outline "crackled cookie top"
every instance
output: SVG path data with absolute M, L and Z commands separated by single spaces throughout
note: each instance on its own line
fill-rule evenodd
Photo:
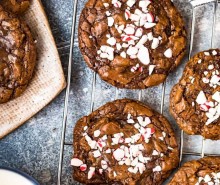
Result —
M 185 163 L 176 173 L 173 178 L 168 185 L 219 185 L 220 183 L 220 157 L 208 157 L 201 159 L 196 161 L 196 160 Z
M 26 88 L 28 84 L 31 79 L 35 64 L 36 60 L 36 51 L 35 44 L 33 40 L 32 36 L 28 27 L 25 23 L 10 13 L 6 11 L 0 6 L 0 104 L 8 101 L 14 98 L 19 96 Z
M 30 0 L 1 0 L 0 3 L 6 10 L 12 12 L 16 14 L 21 14 L 25 12 L 29 7 L 30 3 Z
M 82 12 L 79 23 L 79 45 L 85 60 L 90 67 L 100 74 L 102 79 L 117 87 L 138 89 L 156 85 L 164 81 L 169 72 L 179 64 L 185 52 L 186 42 L 186 34 L 182 20 L 180 15 L 170 0 L 157 0 L 153 1 L 147 0 L 89 0 L 86 4 Z
M 124 99 L 108 103 L 88 116 L 81 118 L 77 123 L 74 130 L 74 155 L 71 164 L 74 168 L 73 179 L 86 184 L 92 183 L 103 184 L 140 184 L 159 185 L 167 178 L 171 170 L 178 165 L 178 149 L 173 131 L 167 120 L 161 115 L 152 110 L 145 105 L 137 101 Z
M 214 139 L 220 139 L 219 130 L 220 132 L 220 53 L 219 49 L 214 49 L 199 53 L 192 58 L 187 64 L 182 77 L 177 85 L 175 85 L 171 93 L 171 100 L 170 109 L 180 127 L 186 132 L 190 134 L 202 134 L 205 138 Z

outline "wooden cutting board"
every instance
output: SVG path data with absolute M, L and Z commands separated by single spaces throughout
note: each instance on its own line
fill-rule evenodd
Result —
M 25 21 L 27 22 L 32 32 L 34 37 L 37 41 L 37 64 L 35 72 L 32 80 L 27 89 L 22 96 L 5 104 L 0 104 L 0 138 L 2 138 L 23 124 L 34 115 L 43 108 L 50 102 L 65 88 L 66 84 L 58 52 L 55 43 L 54 39 L 52 35 L 48 21 L 40 0 L 32 0 L 30 8 L 27 12 L 24 17 Z

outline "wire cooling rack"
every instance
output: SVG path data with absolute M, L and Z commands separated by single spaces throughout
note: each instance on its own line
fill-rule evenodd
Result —
M 70 96 L 71 77 L 74 61 L 73 56 L 73 52 L 75 37 L 74 39 L 76 29 L 76 25 L 77 11 L 78 0 L 73 0 L 73 9 L 72 26 L 71 37 L 70 48 L 68 68 L 67 85 L 65 99 L 65 103 L 63 116 L 62 129 L 61 141 L 60 148 L 60 153 L 58 173 L 58 180 L 57 185 L 61 185 L 62 179 L 63 159 L 64 157 L 65 147 L 71 147 L 72 143 L 65 140 L 66 136 L 67 119 L 68 113 L 69 98 Z M 209 24 L 211 29 L 211 41 L 210 48 L 214 47 L 213 46 L 215 32 L 216 20 L 216 14 L 218 5 L 220 2 L 220 0 L 192 0 L 188 2 L 190 3 L 192 10 L 192 16 L 191 27 L 190 36 L 189 52 L 188 57 L 190 59 L 192 55 L 193 46 L 195 33 L 195 23 L 196 21 L 195 10 L 205 5 L 209 4 L 213 5 L 212 19 Z M 220 155 L 220 151 L 218 154 L 207 153 L 206 154 L 204 150 L 206 141 L 203 137 L 202 142 L 201 152 L 190 152 L 184 151 L 184 134 L 183 130 L 180 133 L 180 163 L 184 155 L 189 156 L 197 156 L 201 157 L 208 156 L 215 156 Z M 92 79 L 92 84 L 90 108 L 90 112 L 92 112 L 94 108 L 95 99 L 96 83 L 97 79 L 96 77 L 96 73 L 93 72 Z M 160 108 L 161 115 L 164 113 L 164 103 L 165 99 L 166 81 L 162 85 Z M 142 96 L 143 90 L 138 90 L 138 100 L 142 101 Z M 119 90 L 118 88 L 115 88 L 115 99 L 118 99 Z

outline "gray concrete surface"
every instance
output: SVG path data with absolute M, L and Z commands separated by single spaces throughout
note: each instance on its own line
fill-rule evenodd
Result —
M 13 167 L 21 170 L 31 175 L 39 181 L 43 185 L 55 185 L 57 182 L 57 174 L 59 155 L 60 140 L 64 102 L 64 91 L 56 99 L 31 119 L 23 126 L 11 134 L 0 141 L 0 165 Z M 76 121 L 82 116 L 90 112 L 91 87 L 92 71 L 86 67 L 78 48 L 77 30 L 76 32 L 74 46 L 73 69 L 70 93 L 69 112 L 67 126 L 66 142 L 72 142 L 72 130 Z M 72 0 L 42 0 L 44 6 L 51 26 L 62 61 L 62 65 L 67 76 L 67 70 L 69 46 L 72 12 Z M 210 48 L 211 31 L 213 4 L 194 9 L 196 14 L 195 37 L 195 41 L 193 45 L 193 54 L 201 50 Z M 172 74 L 168 77 L 166 89 L 164 108 L 164 115 L 169 119 L 173 126 L 179 141 L 180 131 L 171 117 L 168 110 L 169 102 L 169 94 L 172 87 L 179 79 L 186 61 L 188 57 L 186 56 L 183 61 L 182 65 Z M 115 95 L 115 88 L 103 82 L 97 77 L 94 108 L 96 108 L 108 101 L 114 100 Z M 162 86 L 148 89 L 143 91 L 142 101 L 148 104 L 159 111 L 160 105 Z M 67 185 L 78 184 L 71 179 L 71 170 L 70 161 L 72 153 L 72 146 L 65 146 L 62 180 L 62 185 Z M 174 2 L 179 9 L 184 18 L 188 32 L 190 34 L 192 12 L 190 4 L 185 0 L 174 0 Z M 184 135 L 184 151 L 189 152 L 201 152 L 201 146 L 202 138 L 198 136 L 190 136 Z M 213 153 L 220 154 L 220 142 L 206 141 L 205 150 L 206 153 Z M 220 7 L 218 11 L 216 31 L 214 42 L 214 47 L 220 47 Z M 138 95 L 137 91 L 123 90 L 119 90 L 119 98 L 125 97 L 138 99 Z M 80 12 L 86 0 L 79 0 L 77 12 L 77 26 Z M 194 158 L 190 156 L 184 156 L 184 161 Z

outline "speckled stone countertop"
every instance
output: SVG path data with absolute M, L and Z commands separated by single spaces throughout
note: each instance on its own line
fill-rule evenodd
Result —
M 56 99 L 31 119 L 24 125 L 17 130 L 0 141 L 0 165 L 12 167 L 19 169 L 29 174 L 35 178 L 43 185 L 53 185 L 57 184 L 57 177 L 60 149 L 60 141 L 62 122 L 64 103 L 64 91 Z M 77 30 L 76 30 L 74 46 L 74 50 L 72 80 L 70 92 L 69 111 L 67 125 L 66 142 L 72 143 L 72 131 L 74 124 L 80 117 L 90 113 L 91 85 L 92 73 L 81 60 L 83 60 L 78 48 Z M 72 14 L 72 0 L 41 0 L 44 5 L 61 58 L 63 67 L 67 76 L 68 57 Z M 195 14 L 196 18 L 195 35 L 195 39 L 193 45 L 193 54 L 199 51 L 210 48 L 211 34 L 212 31 L 211 26 L 212 20 L 213 4 L 202 7 L 196 8 Z M 188 57 L 186 56 L 181 66 L 172 74 L 168 77 L 165 93 L 164 114 L 171 122 L 175 130 L 179 142 L 180 131 L 171 117 L 168 110 L 169 104 L 169 94 L 172 87 L 178 80 L 182 73 L 183 68 Z M 109 85 L 97 78 L 94 109 L 95 109 L 106 102 L 114 99 L 115 89 Z M 160 86 L 148 89 L 143 91 L 142 101 L 159 111 L 162 87 Z M 71 170 L 70 161 L 72 153 L 72 146 L 65 146 L 64 151 L 64 158 L 62 178 L 62 185 L 73 185 L 78 184 L 71 179 Z M 192 10 L 190 4 L 185 0 L 173 0 L 183 16 L 186 23 L 186 27 L 189 34 L 191 29 Z M 190 136 L 184 135 L 184 152 L 201 152 L 202 138 L 199 136 Z M 211 153 L 220 154 L 220 142 L 207 140 L 205 146 L 205 153 Z M 214 42 L 214 47 L 220 47 L 220 9 L 218 7 L 216 31 Z M 125 90 L 119 90 L 119 98 L 125 97 L 137 99 L 138 95 L 137 91 Z M 86 0 L 79 0 L 77 12 L 77 25 L 80 13 Z M 183 161 L 199 157 L 185 156 Z

